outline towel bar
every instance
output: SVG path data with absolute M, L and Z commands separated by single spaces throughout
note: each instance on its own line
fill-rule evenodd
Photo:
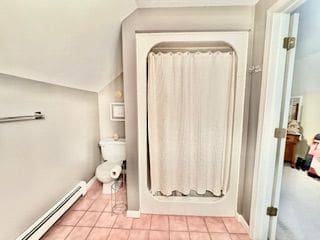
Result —
M 4 123 L 11 122 L 19 121 L 36 120 L 45 119 L 45 115 L 40 112 L 35 112 L 34 115 L 26 115 L 18 116 L 8 117 L 4 117 L 0 118 L 0 123 Z

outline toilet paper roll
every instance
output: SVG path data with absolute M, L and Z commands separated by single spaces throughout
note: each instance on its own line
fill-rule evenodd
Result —
M 117 179 L 120 175 L 122 170 L 121 166 L 117 165 L 113 167 L 110 172 L 110 175 L 112 179 Z

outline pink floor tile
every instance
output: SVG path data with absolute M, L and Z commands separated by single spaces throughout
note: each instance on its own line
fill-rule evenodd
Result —
M 109 200 L 111 199 L 111 194 L 105 194 L 103 193 L 98 197 L 101 198 Z M 101 189 L 101 191 L 102 191 L 102 190 Z
M 190 240 L 211 240 L 209 234 L 210 233 L 198 232 L 190 232 Z
M 91 206 L 88 211 L 100 211 L 100 212 L 104 210 L 107 205 L 109 201 L 110 200 L 106 200 L 102 198 L 99 198 L 95 200 Z
M 88 192 L 86 196 L 79 199 L 76 203 L 57 223 L 42 239 L 49 240 L 122 240 L 204 240 L 249 240 L 249 237 L 241 224 L 234 218 L 228 218 L 208 217 L 152 215 L 144 214 L 138 219 L 128 218 L 123 215 L 119 215 L 111 214 L 111 195 L 101 194 L 102 186 L 99 182 L 95 182 Z M 122 189 L 118 193 L 124 200 L 127 192 Z
M 91 228 L 89 227 L 75 227 L 70 234 L 66 239 L 67 240 L 85 240 L 89 234 L 91 230 Z
M 85 198 L 90 199 L 94 199 L 94 200 L 98 198 L 102 193 L 101 189 L 91 189 L 86 193 Z
M 105 212 L 103 213 L 102 213 L 97 222 L 95 226 L 98 227 L 106 227 L 111 228 L 114 224 L 117 217 L 117 215 L 112 215 L 111 213 L 107 213 Z
M 207 228 L 203 217 L 193 217 L 189 216 L 188 215 L 187 220 L 189 231 L 194 232 L 207 232 L 208 230 Z
M 189 237 L 189 232 L 170 232 L 170 240 L 187 240 L 191 239 Z
M 230 234 L 230 236 L 231 240 L 240 240 L 240 239 L 237 234 Z
M 185 216 L 169 216 L 169 223 L 170 231 L 188 231 L 187 221 Z
M 87 211 L 89 209 L 91 205 L 94 201 L 93 199 L 81 198 L 73 205 L 72 210 L 78 210 Z
M 126 194 L 125 196 L 126 193 L 122 193 L 117 196 L 117 201 L 119 201 L 126 202 L 127 198 Z
M 247 234 L 247 233 L 243 226 L 234 218 L 223 218 L 223 221 L 229 233 L 240 233 Z
M 43 238 L 40 239 L 45 240 L 64 240 L 71 231 L 72 231 L 73 227 L 69 226 L 54 226 L 47 232 Z
M 119 229 L 112 229 L 109 236 L 108 240 L 127 240 L 129 236 L 130 231 L 129 230 Z
M 209 232 L 214 232 L 223 233 L 227 232 L 227 230 L 221 218 L 211 217 L 205 217 L 205 221 Z
M 79 222 L 78 222 L 77 226 L 89 227 L 93 227 L 97 221 L 101 214 L 100 212 L 86 212 Z
M 229 234 L 227 233 L 210 233 L 211 237 L 212 240 L 231 240 L 231 238 Z
M 142 214 L 140 217 L 140 218 L 133 219 L 133 223 L 132 228 L 135 229 L 142 229 L 149 230 L 151 225 L 151 215 L 146 214 Z
M 90 189 L 91 190 L 101 189 L 102 191 L 102 183 L 100 183 L 100 182 L 96 180 L 91 186 Z
M 239 234 L 230 234 L 230 236 L 231 240 L 240 240 L 239 236 L 237 235 Z
M 111 230 L 110 228 L 93 228 L 90 233 L 87 239 L 88 240 L 106 240 Z
M 237 234 L 238 238 L 241 240 L 250 240 L 250 238 L 248 234 Z
M 147 230 L 131 230 L 130 232 L 129 239 L 127 240 L 149 240 L 149 231 Z
M 169 240 L 169 232 L 165 231 L 150 231 L 149 234 L 149 240 Z
M 81 218 L 85 213 L 85 211 L 74 211 L 70 210 L 69 212 L 68 210 L 58 222 L 57 224 L 60 225 L 74 226 L 78 223 Z
M 151 222 L 151 230 L 161 230 L 168 231 L 169 229 L 169 223 L 168 216 L 162 215 L 152 215 Z
M 129 218 L 123 215 L 119 215 L 113 227 L 113 228 L 130 229 L 131 229 L 133 220 L 132 218 Z
M 111 199 L 109 199 L 106 206 L 104 210 L 104 212 L 112 212 L 112 204 L 113 206 Z

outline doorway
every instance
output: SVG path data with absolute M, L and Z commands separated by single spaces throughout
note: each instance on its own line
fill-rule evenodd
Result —
M 320 84 L 319 80 L 320 74 L 319 68 L 320 60 L 320 54 L 318 50 L 320 46 L 316 33 L 320 31 L 320 18 L 318 12 L 320 9 L 320 2 L 317 0 L 308 0 L 293 12 L 300 14 L 295 61 L 292 84 L 289 108 L 289 115 L 287 123 L 287 133 L 285 146 L 284 163 L 282 174 L 278 219 L 276 229 L 276 240 L 291 240 L 320 239 L 320 223 L 318 220 L 320 213 L 319 203 L 320 195 L 319 189 L 320 187 L 320 143 L 320 115 L 318 113 L 320 98 Z
M 258 135 L 256 150 L 256 160 L 254 172 L 254 182 L 250 221 L 250 232 L 251 238 L 257 240 L 276 239 L 277 213 L 279 206 L 284 154 L 285 154 L 286 136 L 289 111 L 296 48 L 293 46 L 298 32 L 299 14 L 293 14 L 298 7 L 303 4 L 304 0 L 278 0 L 267 12 L 267 18 L 263 67 L 259 118 Z

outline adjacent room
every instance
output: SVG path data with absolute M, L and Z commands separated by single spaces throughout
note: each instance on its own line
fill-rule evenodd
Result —
M 320 197 L 319 191 L 320 185 L 320 117 L 318 104 L 320 100 L 320 74 L 319 70 L 320 58 L 320 42 L 318 41 L 320 26 L 320 18 L 318 12 L 320 6 L 320 2 L 316 0 L 309 0 L 295 11 L 300 14 L 300 21 L 297 42 L 296 59 L 294 69 L 288 128 L 284 160 L 285 160 L 279 210 L 279 218 L 277 230 L 277 240 L 287 240 L 320 239 L 320 228 L 318 217 L 320 213 L 320 209 L 318 204 Z

